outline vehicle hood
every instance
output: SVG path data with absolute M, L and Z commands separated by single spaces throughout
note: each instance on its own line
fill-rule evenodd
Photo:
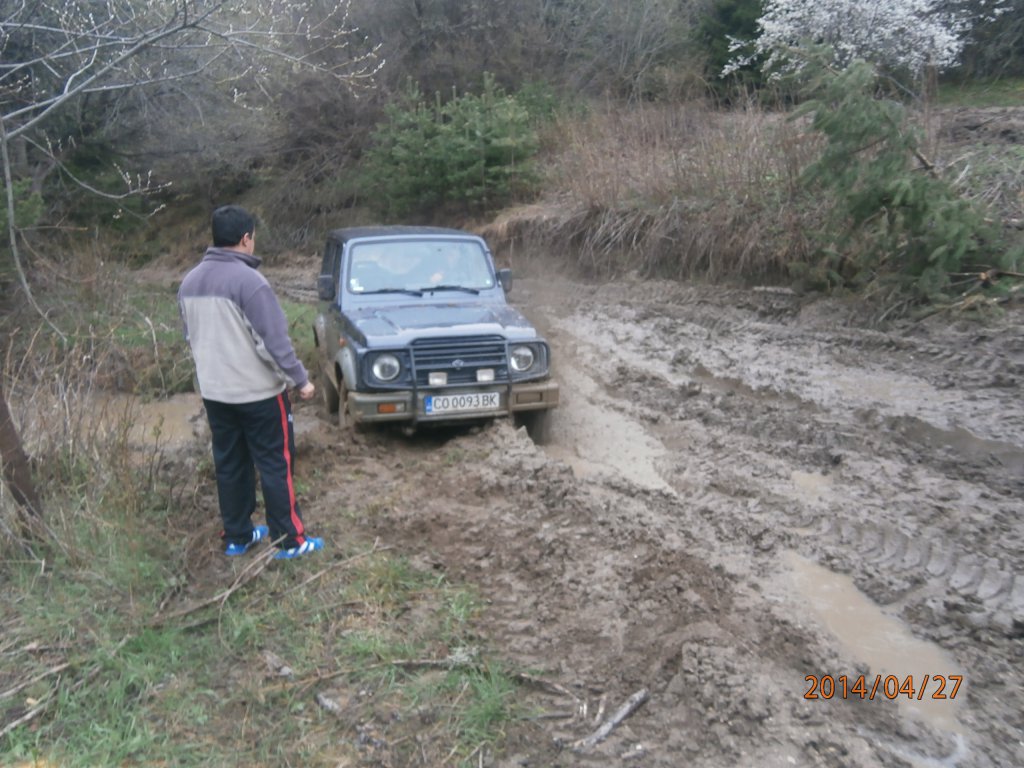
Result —
M 536 338 L 536 332 L 528 320 L 516 309 L 507 305 L 463 303 L 419 303 L 415 305 L 402 305 L 386 307 L 363 308 L 347 312 L 348 320 L 369 346 L 402 343 L 427 336 L 486 335 L 499 335 L 515 340 Z

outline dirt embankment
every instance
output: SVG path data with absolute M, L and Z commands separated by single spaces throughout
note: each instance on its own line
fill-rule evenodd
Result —
M 549 445 L 539 448 L 505 422 L 474 432 L 408 438 L 382 432 L 337 447 L 338 435 L 307 406 L 297 410 L 303 461 L 318 467 L 305 512 L 328 537 L 376 536 L 422 565 L 478 585 L 489 606 L 480 627 L 495 655 L 564 686 L 577 700 L 536 692 L 538 706 L 565 717 L 530 721 L 510 733 L 509 753 L 499 765 L 794 766 L 1011 766 L 1024 756 L 1024 410 L 1018 395 L 1024 375 L 1024 325 L 1018 308 L 989 325 L 949 314 L 886 331 L 863 328 L 840 301 L 805 301 L 784 291 L 688 287 L 673 283 L 637 282 L 595 286 L 565 281 L 520 280 L 510 297 L 542 327 L 553 346 L 563 396 Z M 642 688 L 651 698 L 593 750 L 581 754 L 566 747 Z M 361 510 L 356 532 L 333 516 L 340 504 Z

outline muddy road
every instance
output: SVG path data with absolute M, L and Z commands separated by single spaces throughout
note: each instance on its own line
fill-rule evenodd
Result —
M 516 487 L 533 474 L 532 503 L 506 504 L 500 518 L 477 521 L 476 535 L 500 528 L 487 572 L 496 567 L 495 635 L 533 663 L 555 664 L 575 683 L 596 686 L 621 701 L 640 686 L 651 689 L 652 699 L 605 748 L 604 759 L 645 752 L 645 765 L 836 765 L 1007 766 L 1024 764 L 1024 414 L 1019 395 L 1024 369 L 1024 335 L 1019 312 L 990 327 L 950 315 L 888 331 L 868 330 L 840 302 L 806 302 L 787 293 L 696 288 L 667 283 L 597 286 L 525 284 L 516 299 L 544 325 L 557 351 L 565 403 L 556 417 L 552 443 L 539 454 L 502 430 L 489 439 L 522 447 L 519 460 L 508 447 L 490 451 L 493 474 L 483 473 L 483 486 Z M 954 699 L 949 677 L 964 679 Z M 448 552 L 470 546 L 463 535 Z
M 455 581 L 476 584 L 487 605 L 479 627 L 490 654 L 562 687 L 527 692 L 538 715 L 513 727 L 500 766 L 1024 766 L 1024 535 L 1024 327 L 1020 308 L 989 324 L 950 314 L 882 330 L 859 324 L 853 309 L 836 300 L 809 301 L 782 291 L 725 289 L 641 281 L 604 285 L 522 279 L 509 297 L 541 327 L 552 343 L 563 402 L 554 417 L 550 444 L 539 447 L 505 421 L 475 430 L 410 437 L 376 432 L 350 439 L 319 418 L 312 403 L 295 409 L 307 520 L 330 540 L 375 539 Z M 633 695 L 645 688 L 651 697 L 591 750 L 571 748 Z M 270 272 L 278 287 L 302 292 L 310 278 Z

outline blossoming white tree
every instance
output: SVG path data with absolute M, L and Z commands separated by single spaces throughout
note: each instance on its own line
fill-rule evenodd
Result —
M 981 0 L 974 15 L 970 14 L 963 5 L 935 0 L 766 0 L 759 22 L 759 35 L 750 48 L 751 41 L 733 40 L 731 48 L 737 55 L 726 68 L 725 74 L 761 59 L 763 68 L 776 72 L 797 70 L 801 67 L 800 53 L 809 45 L 828 45 L 834 50 L 835 64 L 843 68 L 855 59 L 863 59 L 891 72 L 906 72 L 916 77 L 927 67 L 944 69 L 956 64 L 964 43 L 964 35 L 971 27 L 978 13 L 989 18 L 997 15 L 1008 6 L 1007 0 Z

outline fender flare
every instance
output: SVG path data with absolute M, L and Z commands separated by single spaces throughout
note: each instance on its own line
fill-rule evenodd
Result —
M 341 376 L 346 382 L 346 386 L 349 391 L 354 391 L 358 388 L 351 385 L 358 383 L 356 359 L 356 353 L 347 345 L 338 351 L 332 367 L 332 378 L 336 378 L 339 372 Z M 336 379 L 335 384 L 340 392 L 341 381 Z

